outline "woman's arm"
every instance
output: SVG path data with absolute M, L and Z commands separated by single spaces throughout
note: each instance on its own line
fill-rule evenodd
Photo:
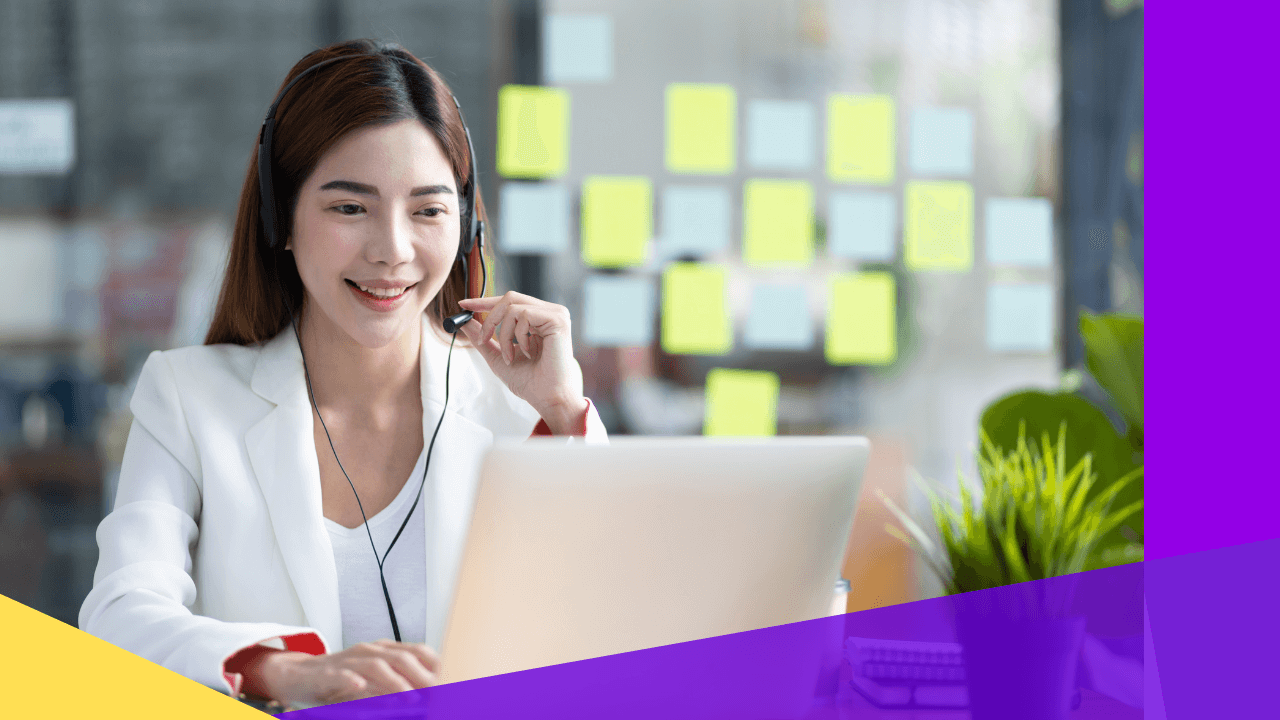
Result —
M 174 376 L 163 353 L 154 353 L 143 367 L 131 405 L 135 415 L 123 457 L 114 510 L 98 527 L 99 560 L 92 589 L 81 607 L 79 628 L 201 683 L 235 694 L 239 677 L 225 674 L 223 663 L 240 650 L 273 638 L 281 638 L 286 648 L 309 653 L 324 653 L 323 639 L 310 628 L 273 623 L 226 622 L 192 613 L 198 594 L 191 573 L 193 551 L 198 542 L 201 501 L 195 446 L 186 424 Z

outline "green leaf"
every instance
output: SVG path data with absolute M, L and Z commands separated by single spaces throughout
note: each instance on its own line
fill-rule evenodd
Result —
M 1100 386 L 1104 389 L 1131 429 L 1135 427 L 1140 438 L 1144 425 L 1143 401 L 1144 397 L 1144 323 L 1142 319 L 1111 314 L 1094 314 L 1082 309 L 1080 316 L 1080 330 L 1086 350 L 1086 365 Z
M 1026 437 L 1040 438 L 1046 431 L 1052 436 L 1059 435 L 1065 421 L 1070 439 L 1061 450 L 1055 449 L 1059 467 L 1074 467 L 1087 452 L 1093 454 L 1092 468 L 1098 478 L 1089 489 L 1086 499 L 1090 499 L 1103 491 L 1105 487 L 1141 464 L 1128 441 L 1120 436 L 1102 411 L 1084 398 L 1072 395 L 1029 390 L 1012 393 L 997 400 L 987 407 L 981 418 L 981 432 L 992 446 L 1005 448 L 1016 447 L 1020 426 L 1025 425 Z M 1144 496 L 1143 486 L 1140 482 L 1127 486 L 1117 502 L 1126 504 Z M 1106 544 L 1122 545 L 1131 542 L 1116 530 L 1103 539 Z M 1128 523 L 1142 539 L 1144 528 L 1142 513 L 1138 513 Z

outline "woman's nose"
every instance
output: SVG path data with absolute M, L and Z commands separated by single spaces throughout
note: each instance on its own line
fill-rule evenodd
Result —
M 366 249 L 367 260 L 374 263 L 382 263 L 393 266 L 410 262 L 413 258 L 413 228 L 409 219 L 401 217 L 402 213 L 391 213 L 375 232 L 375 237 L 371 238 Z

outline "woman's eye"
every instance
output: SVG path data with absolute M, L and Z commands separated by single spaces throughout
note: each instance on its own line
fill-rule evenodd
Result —
M 435 217 L 444 213 L 444 209 L 437 207 L 431 207 L 418 211 L 422 214 L 424 214 L 429 217 Z
M 345 215 L 353 215 L 362 211 L 361 206 L 353 204 L 344 204 L 332 208 L 339 213 Z

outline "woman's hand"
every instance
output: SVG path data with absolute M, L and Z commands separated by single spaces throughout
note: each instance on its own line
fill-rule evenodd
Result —
M 461 328 L 468 340 L 477 347 L 495 373 L 513 393 L 533 406 L 555 434 L 570 434 L 587 408 L 583 390 L 582 371 L 572 354 L 571 322 L 566 307 L 511 291 L 501 296 L 463 300 L 459 303 L 464 309 L 478 313 L 487 313 L 482 323 L 470 322 Z
M 295 652 L 277 652 L 265 655 L 244 670 L 246 689 L 286 705 L 301 704 L 308 705 L 327 704 L 427 687 L 434 684 L 439 668 L 439 658 L 429 647 L 416 643 L 399 643 L 392 640 L 380 640 L 375 642 L 358 644 L 336 653 L 317 655 Z

